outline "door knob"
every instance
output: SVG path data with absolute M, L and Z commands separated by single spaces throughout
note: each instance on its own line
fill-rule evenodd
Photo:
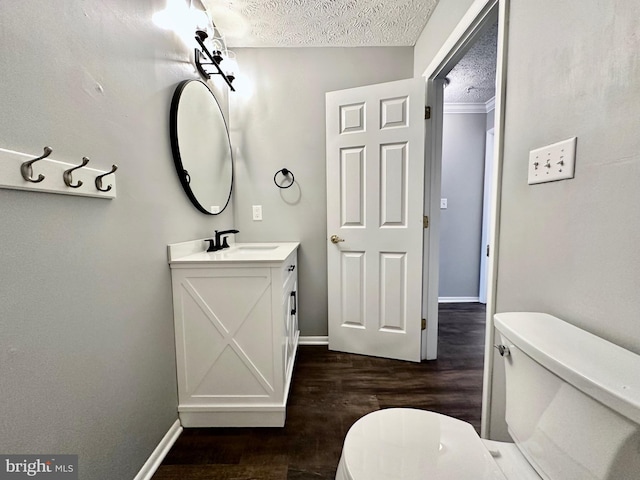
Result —
M 330 238 L 331 242 L 335 244 L 339 243 L 340 242 L 344 242 L 345 240 L 336 235 L 332 235 Z

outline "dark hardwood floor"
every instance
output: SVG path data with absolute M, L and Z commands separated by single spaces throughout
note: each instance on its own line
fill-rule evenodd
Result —
M 324 346 L 303 346 L 299 347 L 288 404 L 286 426 L 282 428 L 209 428 L 185 429 L 155 474 L 153 480 L 250 480 L 333 480 L 346 433 L 352 424 L 363 415 L 379 409 L 393 407 L 409 407 L 431 410 L 468 421 L 479 431 L 480 421 L 484 339 L 484 304 L 440 304 L 439 347 L 438 360 L 418 364 L 328 351 Z

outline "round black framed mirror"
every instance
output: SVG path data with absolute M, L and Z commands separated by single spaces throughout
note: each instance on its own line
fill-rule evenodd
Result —
M 222 212 L 230 201 L 233 184 L 234 171 L 231 145 L 227 125 L 218 101 L 207 85 L 199 80 L 186 80 L 179 84 L 173 96 L 170 115 L 170 133 L 173 156 L 178 176 L 187 195 L 195 207 L 204 214 L 216 215 Z

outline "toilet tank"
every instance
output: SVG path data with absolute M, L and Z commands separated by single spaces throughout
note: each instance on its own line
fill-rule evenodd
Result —
M 640 356 L 613 344 L 550 315 L 539 313 L 516 312 L 495 314 L 495 326 L 500 334 L 502 344 L 510 349 L 504 356 L 506 380 L 506 420 L 510 434 L 525 457 L 545 480 L 640 480 Z

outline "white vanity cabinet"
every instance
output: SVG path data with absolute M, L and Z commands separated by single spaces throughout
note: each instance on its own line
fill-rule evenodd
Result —
M 219 252 L 210 253 L 199 251 L 185 255 L 187 243 L 168 246 L 172 278 L 180 420 L 184 427 L 261 426 L 284 426 L 287 400 L 298 341 L 297 243 L 251 244 L 238 244 Z

